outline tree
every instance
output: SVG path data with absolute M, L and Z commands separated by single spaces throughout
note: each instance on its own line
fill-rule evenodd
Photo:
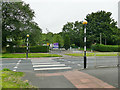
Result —
M 67 51 L 70 47 L 70 40 L 69 35 L 66 34 L 64 38 L 64 46 Z
M 89 44 L 90 45 L 93 43 L 100 43 L 100 32 L 102 36 L 102 43 L 105 44 L 105 40 L 107 44 L 115 44 L 116 39 L 115 39 L 117 36 L 118 29 L 116 25 L 117 25 L 117 22 L 113 21 L 115 20 L 111 18 L 112 13 L 111 12 L 100 11 L 93 13 L 92 11 L 92 13 L 87 15 L 86 18 L 86 19 L 88 23 L 87 28 L 87 41 Z
M 12 39 L 12 43 L 14 44 L 18 44 L 17 42 L 23 39 L 26 39 L 26 34 L 28 33 L 32 35 L 31 33 L 35 33 L 36 31 L 36 30 L 40 32 L 41 32 L 41 30 L 38 26 L 33 20 L 34 15 L 34 11 L 30 8 L 29 4 L 25 4 L 24 2 L 3 2 L 2 5 L 2 17 L 3 15 L 2 22 L 2 46 L 6 47 L 4 46 L 6 46 L 8 42 L 7 39 Z M 33 37 L 36 35 L 32 36 L 31 37 L 35 38 L 37 37 Z M 36 33 L 37 34 L 36 36 L 38 36 L 39 32 L 38 34 Z
M 31 25 L 32 29 L 29 31 L 30 37 L 29 36 L 29 41 L 32 46 L 36 45 L 40 45 L 41 44 L 41 40 L 42 34 L 41 36 L 42 32 L 41 28 L 39 28 L 38 24 L 34 22 L 32 22 Z
M 64 43 L 63 37 L 58 33 L 59 34 L 54 34 L 53 39 L 54 44 L 55 43 L 59 43 L 59 48 L 62 47 L 63 47 Z
M 69 22 L 63 26 L 63 31 L 62 29 L 63 35 L 64 38 L 64 35 L 68 34 L 70 38 L 70 44 L 75 44 L 77 46 L 83 46 L 83 27 L 82 22 L 75 21 L 75 23 L 71 22 Z

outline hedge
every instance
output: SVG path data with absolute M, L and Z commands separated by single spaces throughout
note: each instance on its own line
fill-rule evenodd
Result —
M 97 45 L 93 45 L 91 46 L 92 50 L 96 51 L 105 52 L 119 52 L 120 50 L 120 46 L 116 45 L 107 45 L 99 44 L 95 44 Z
M 49 52 L 49 47 L 47 46 L 30 46 L 29 48 L 29 52 L 32 53 L 40 53 L 38 52 L 43 53 Z M 7 47 L 6 50 L 8 53 L 25 53 L 26 51 L 26 47 Z

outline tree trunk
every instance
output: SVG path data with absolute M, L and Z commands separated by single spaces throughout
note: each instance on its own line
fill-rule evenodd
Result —
M 105 37 L 105 45 L 107 45 L 107 41 Z

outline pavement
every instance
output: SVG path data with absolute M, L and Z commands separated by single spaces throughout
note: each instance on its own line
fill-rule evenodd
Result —
M 28 59 L 26 60 L 25 58 L 21 59 L 7 59 L 7 58 L 2 60 L 2 67 L 4 68 L 8 68 L 14 71 L 16 71 L 25 72 L 26 76 L 21 79 L 26 80 L 27 80 L 33 85 L 39 88 L 74 88 L 72 89 L 81 88 L 112 88 L 118 87 L 118 72 L 117 67 L 107 68 L 101 68 L 95 69 L 97 68 L 90 68 L 94 65 L 95 65 L 93 60 L 93 57 L 89 58 L 89 68 L 85 70 L 83 68 L 83 62 L 82 58 L 75 58 L 71 57 L 63 58 L 57 58 L 53 57 L 55 58 L 34 58 Z M 117 58 L 115 57 L 109 57 L 108 59 L 109 61 L 110 59 L 109 64 L 114 61 L 112 60 Z M 104 60 L 108 58 L 106 57 L 102 57 L 105 58 Z M 114 63 L 116 63 L 115 60 Z M 102 64 L 104 64 L 103 62 Z
M 101 80 L 94 77 L 85 73 L 75 70 L 74 71 L 70 71 L 59 73 L 54 73 L 50 74 L 52 73 L 40 74 L 42 73 L 38 74 L 40 73 L 36 74 L 37 77 L 45 77 L 43 78 L 48 77 L 49 77 L 53 76 L 51 77 L 56 76 L 63 76 L 68 80 L 77 88 L 116 88 L 114 87 L 113 86 L 106 83 Z M 60 88 L 62 87 L 57 87 Z

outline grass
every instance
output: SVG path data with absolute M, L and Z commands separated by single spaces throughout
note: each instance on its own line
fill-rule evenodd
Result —
M 60 55 L 55 54 L 41 53 L 29 53 L 28 56 L 29 58 L 33 58 L 46 57 L 63 57 Z M 26 54 L 24 53 L 25 54 L 21 53 L 23 54 L 18 53 L 20 54 L 16 53 L 4 53 L 3 55 L 2 53 L 2 58 L 26 58 Z
M 101 53 L 97 52 L 95 53 L 88 53 L 85 55 L 90 56 L 117 56 L 117 53 L 113 53 L 109 52 L 110 53 L 106 52 L 108 53 L 105 52 Z M 64 55 L 75 56 L 84 56 L 84 54 L 82 53 L 73 53 L 71 54 L 66 54 Z
M 23 72 L 14 72 L 8 69 L 4 69 L 4 70 L 0 71 L 1 72 L 1 76 L 2 76 L 2 88 L 37 88 L 31 85 L 28 83 L 28 80 L 22 81 L 21 78 L 24 76 L 24 73 Z M 5 70 L 5 71 L 4 71 Z

